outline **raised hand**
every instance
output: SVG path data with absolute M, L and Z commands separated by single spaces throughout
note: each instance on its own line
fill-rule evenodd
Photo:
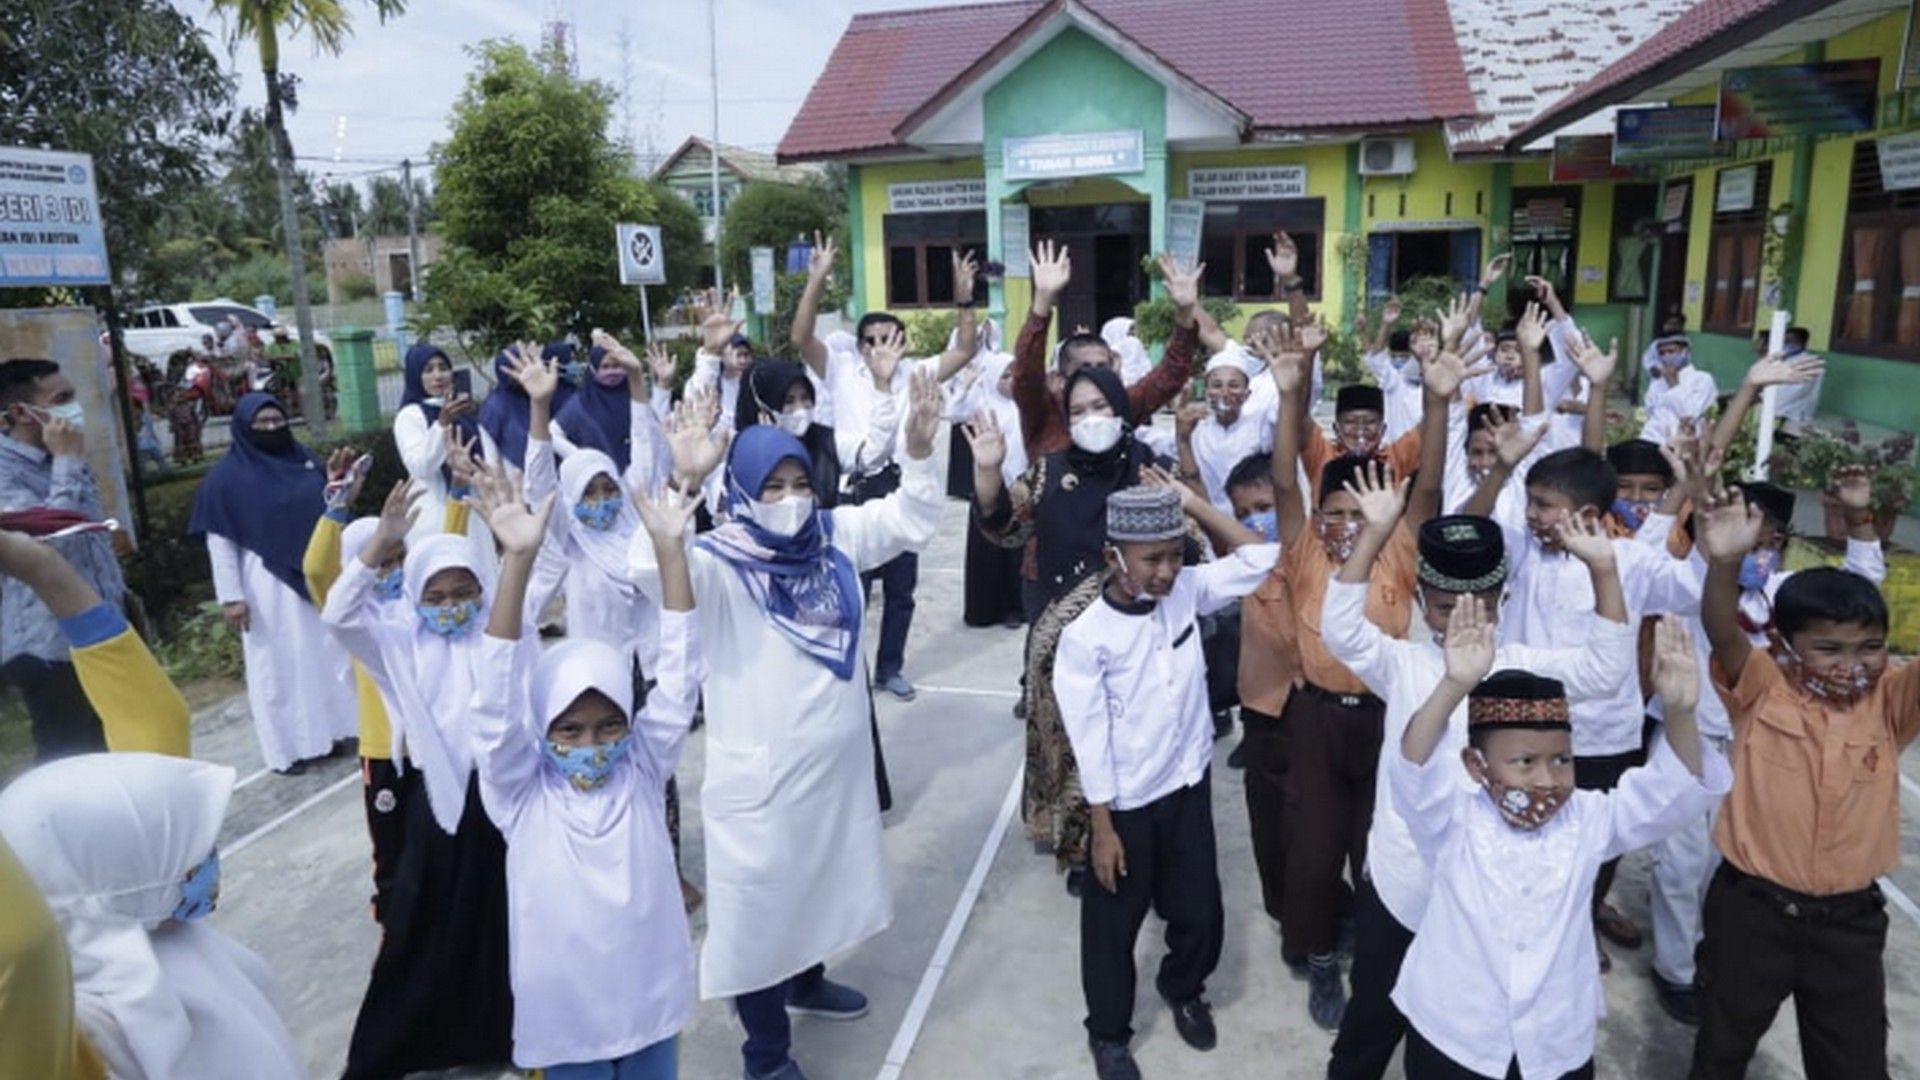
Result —
M 1563 549 L 1574 558 L 1590 568 L 1609 564 L 1615 557 L 1612 541 L 1598 519 L 1569 514 L 1554 524 L 1555 535 Z
M 678 364 L 676 359 L 663 343 L 648 343 L 646 357 L 647 365 L 655 386 L 670 389 L 675 383 L 678 372 Z
M 538 508 L 529 508 L 525 502 L 521 482 L 507 474 L 503 464 L 496 463 L 480 468 L 475 477 L 473 501 L 475 509 L 482 517 L 505 554 L 529 556 L 537 552 L 546 535 L 550 517 L 558 492 L 549 493 Z
M 1211 413 L 1211 408 L 1205 401 L 1183 403 L 1175 413 L 1176 437 L 1183 442 L 1189 439 L 1194 431 Z
M 1497 455 L 1502 464 L 1510 470 L 1518 466 L 1538 444 L 1546 432 L 1547 424 L 1528 425 L 1515 413 L 1511 412 L 1504 416 L 1489 415 L 1487 430 L 1494 436 Z
M 695 485 L 701 484 L 720 462 L 730 441 L 730 431 L 715 435 L 714 425 L 718 409 L 717 399 L 711 391 L 690 393 L 676 404 L 668 426 L 667 439 L 676 474 Z
M 1403 306 L 1397 298 L 1387 300 L 1381 312 L 1382 326 L 1390 328 L 1399 321 L 1403 311 Z
M 992 409 L 983 409 L 976 413 L 970 422 L 963 425 L 962 430 L 971 448 L 976 468 L 997 470 L 1004 464 L 1008 448 L 1005 435 L 999 427 L 996 415 Z
M 954 283 L 954 300 L 957 305 L 965 305 L 973 302 L 975 298 L 976 281 L 979 271 L 979 263 L 973 251 L 969 249 L 964 252 L 956 251 L 952 257 L 952 267 Z
M 1442 315 L 1440 325 L 1440 336 L 1443 349 L 1456 350 L 1469 324 L 1470 302 L 1466 296 L 1454 296 L 1449 302 L 1448 308 Z
M 1825 366 L 1824 358 L 1802 355 L 1790 359 L 1777 354 L 1770 354 L 1752 365 L 1744 377 L 1746 384 L 1757 389 L 1772 385 L 1791 385 L 1809 382 L 1823 374 Z
M 1684 620 L 1677 615 L 1669 614 L 1660 618 L 1655 625 L 1653 665 L 1653 679 L 1655 690 L 1667 709 L 1689 710 L 1697 706 L 1701 691 L 1701 674 L 1693 642 Z
M 898 326 L 893 326 L 882 341 L 870 347 L 867 359 L 868 367 L 876 385 L 884 392 L 890 392 L 894 378 L 907 349 L 906 338 Z
M 523 387 L 531 401 L 550 403 L 557 391 L 559 383 L 559 374 L 551 360 L 542 359 L 538 347 L 530 343 L 524 343 L 508 353 L 509 365 L 505 372 Z
M 1610 340 L 1609 348 L 1602 352 L 1590 336 L 1581 331 L 1579 335 L 1580 346 L 1574 350 L 1574 363 L 1589 382 L 1597 385 L 1610 379 L 1617 367 L 1619 346 L 1617 337 Z
M 1343 485 L 1346 491 L 1358 500 L 1366 529 L 1388 533 L 1397 525 L 1405 511 L 1411 479 L 1396 479 L 1390 466 L 1377 461 L 1362 466 L 1354 473 L 1354 478 Z
M 1032 249 L 1029 259 L 1032 284 L 1035 293 L 1054 298 L 1065 288 L 1071 278 L 1071 262 L 1066 245 L 1057 245 L 1051 240 L 1042 240 Z
M 831 235 L 825 235 L 816 229 L 813 235 L 813 247 L 808 259 L 808 275 L 815 280 L 822 280 L 830 273 L 837 254 L 837 248 Z
M 1516 324 L 1516 334 L 1523 349 L 1538 355 L 1547 338 L 1548 320 L 1546 314 L 1537 301 L 1527 301 L 1523 314 Z
M 1198 504 L 1202 501 L 1198 493 L 1190 486 L 1177 480 L 1165 469 L 1157 465 L 1144 465 L 1140 470 L 1140 482 L 1145 486 L 1172 490 L 1179 496 L 1181 508 L 1186 512 L 1193 512 Z
M 1831 492 L 1841 506 L 1851 514 L 1870 512 L 1872 500 L 1872 482 L 1868 469 L 1863 465 L 1846 465 L 1835 469 L 1831 476 Z
M 468 437 L 457 427 L 443 428 L 442 434 L 446 449 L 446 466 L 451 474 L 452 488 L 471 488 L 479 468 L 476 451 L 478 436 Z
M 698 499 L 689 495 L 684 495 L 669 484 L 663 486 L 657 497 L 650 497 L 643 487 L 636 485 L 630 493 L 632 503 L 643 527 L 658 547 L 677 546 L 686 533 L 698 505 Z
M 1543 277 L 1536 275 L 1528 275 L 1523 279 L 1527 285 L 1533 289 L 1540 303 L 1551 309 L 1557 305 L 1558 300 L 1555 288 L 1552 283 Z
M 1480 278 L 1479 283 L 1482 290 L 1490 289 L 1505 273 L 1512 258 L 1511 253 L 1506 253 L 1495 257 L 1487 263 Z
M 345 481 L 348 472 L 357 458 L 357 452 L 351 447 L 343 446 L 337 448 L 330 453 L 326 462 L 326 474 L 329 485 Z
M 1191 309 L 1198 301 L 1199 282 L 1205 269 L 1205 263 L 1188 264 L 1175 260 L 1169 253 L 1161 253 L 1158 261 L 1168 293 L 1169 300 L 1179 309 Z
M 703 321 L 700 326 L 701 343 L 703 351 L 717 355 L 723 351 L 734 336 L 740 333 L 744 323 L 730 318 L 730 308 L 715 308 Z
M 1709 498 L 1703 512 L 1696 511 L 1697 540 L 1704 555 L 1714 563 L 1737 563 L 1758 545 L 1765 519 L 1759 507 L 1747 505 L 1742 493 L 1736 488 L 1723 491 Z
M 1324 324 L 1317 319 L 1306 323 L 1299 328 L 1296 335 L 1296 342 L 1299 349 L 1309 355 L 1318 352 L 1328 338 L 1328 332 Z
M 1492 370 L 1491 365 L 1483 361 L 1491 348 L 1484 335 L 1465 356 L 1453 352 L 1438 352 L 1436 343 L 1431 338 L 1424 338 L 1415 343 L 1414 353 L 1422 365 L 1422 379 L 1426 392 L 1437 398 L 1450 400 L 1456 396 L 1465 381 Z
M 612 335 L 601 329 L 596 328 L 591 331 L 590 338 L 591 344 L 604 350 L 606 359 L 610 359 L 631 378 L 637 378 L 643 375 L 645 368 L 639 357 L 629 348 Z
M 425 494 L 425 488 L 416 489 L 410 480 L 403 479 L 393 487 L 384 502 L 373 538 L 369 542 L 362 559 L 368 566 L 377 566 L 392 559 L 401 549 L 419 514 L 418 504 Z
M 1265 249 L 1265 256 L 1276 282 L 1285 284 L 1297 276 L 1299 258 L 1297 245 L 1285 231 L 1275 233 L 1273 245 Z
M 905 436 L 907 456 L 913 460 L 923 460 L 931 454 L 935 437 L 938 431 L 944 404 L 944 398 L 935 372 L 927 365 L 914 368 L 909 381 L 909 413 L 906 421 Z
M 1308 354 L 1292 350 L 1275 353 L 1267 357 L 1269 364 L 1269 372 L 1283 400 L 1292 400 L 1291 395 L 1300 392 L 1307 379 L 1310 363 Z
M 1444 642 L 1445 677 L 1456 686 L 1471 689 L 1483 681 L 1491 670 L 1495 651 L 1495 633 L 1493 625 L 1486 616 L 1484 603 L 1478 595 L 1468 594 L 1460 597 L 1449 616 Z

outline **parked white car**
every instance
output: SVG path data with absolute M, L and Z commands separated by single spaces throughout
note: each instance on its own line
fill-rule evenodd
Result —
M 277 322 L 258 309 L 226 298 L 212 300 L 147 306 L 133 312 L 122 329 L 128 351 L 163 365 L 172 353 L 179 350 L 200 348 L 204 335 L 218 336 L 217 328 L 234 316 L 266 340 L 270 339 Z M 315 332 L 315 344 L 323 364 L 331 358 L 330 343 L 324 334 Z M 290 336 L 294 336 L 291 327 L 287 327 Z

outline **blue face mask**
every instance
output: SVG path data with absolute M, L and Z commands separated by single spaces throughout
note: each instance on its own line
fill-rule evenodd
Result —
M 431 631 L 449 639 L 463 636 L 475 626 L 480 607 L 479 599 L 470 599 L 451 604 L 439 605 L 416 604 L 416 610 L 423 624 Z
M 560 373 L 567 381 L 577 384 L 582 383 L 587 376 L 589 365 L 584 361 L 575 361 L 561 365 Z
M 399 599 L 403 595 L 404 587 L 404 576 L 403 567 L 397 566 L 390 569 L 381 571 L 374 577 L 373 590 L 376 597 L 383 602 Z
M 1628 529 L 1637 531 L 1659 503 L 1649 500 L 1632 500 L 1616 498 L 1611 505 L 1612 512 Z
M 1749 553 L 1742 560 L 1737 581 L 1743 590 L 1756 591 L 1763 589 L 1778 565 L 1780 553 L 1776 548 L 1764 548 Z
M 616 767 L 629 754 L 632 736 L 628 734 L 606 744 L 569 747 L 543 740 L 543 748 L 546 757 L 560 772 L 574 789 L 581 791 L 591 791 L 603 785 Z
M 574 518 L 587 527 L 603 531 L 611 529 L 617 521 L 623 504 L 618 496 L 597 500 L 578 503 L 573 508 Z
M 1266 541 L 1270 543 L 1278 541 L 1277 511 L 1268 510 L 1253 514 L 1241 519 L 1243 525 L 1264 537 Z
M 1682 350 L 1676 353 L 1660 355 L 1659 363 L 1675 370 L 1687 368 L 1690 364 L 1690 350 Z
M 220 865 L 217 849 L 186 875 L 181 885 L 181 897 L 170 917 L 185 923 L 203 918 L 215 910 L 219 893 Z

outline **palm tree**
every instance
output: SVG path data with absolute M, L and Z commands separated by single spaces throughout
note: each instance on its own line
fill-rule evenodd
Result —
M 265 120 L 272 137 L 281 207 L 283 240 L 287 254 L 296 312 L 301 361 L 300 393 L 311 437 L 324 435 L 329 424 L 319 403 L 323 401 L 320 374 L 313 343 L 312 313 L 306 288 L 305 261 L 294 189 L 295 167 L 293 149 L 286 128 L 284 115 L 291 87 L 280 72 L 280 34 L 307 31 L 313 38 L 316 50 L 338 56 L 351 30 L 349 17 L 341 0 L 213 0 L 213 9 L 232 13 L 235 37 L 253 40 L 259 54 L 267 96 Z M 406 0 L 368 0 L 382 22 L 405 11 Z

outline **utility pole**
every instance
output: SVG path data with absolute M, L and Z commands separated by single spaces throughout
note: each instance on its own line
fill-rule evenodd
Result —
M 710 48 L 710 80 L 712 104 L 712 126 L 710 148 L 710 192 L 714 227 L 713 244 L 714 266 L 714 283 L 717 302 L 724 303 L 724 272 L 721 255 L 721 228 L 722 224 L 720 179 L 718 158 L 720 149 L 719 132 L 720 107 L 717 56 L 717 0 L 708 0 Z
M 420 281 L 421 273 L 415 196 L 410 159 L 403 159 L 402 167 L 408 231 L 409 261 L 409 291 L 411 299 L 417 303 L 421 300 Z

